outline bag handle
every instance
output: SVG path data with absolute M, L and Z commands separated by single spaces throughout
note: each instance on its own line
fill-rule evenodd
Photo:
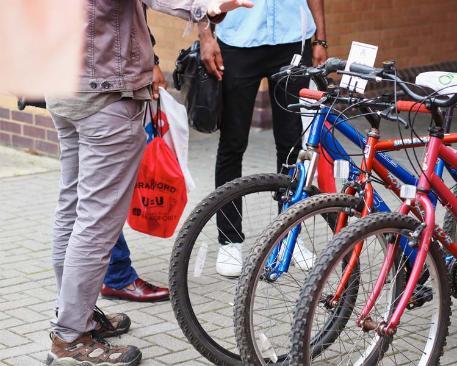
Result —
M 160 96 L 159 97 L 157 101 L 157 117 L 156 130 L 159 136 L 162 137 L 163 137 L 163 125 L 162 112 Z
M 157 101 L 157 113 L 156 117 L 157 119 L 154 118 L 152 106 L 152 101 L 150 100 L 146 102 L 147 104 L 146 103 L 145 113 L 143 119 L 143 127 L 147 127 L 146 126 L 148 122 L 148 116 L 153 126 L 154 133 L 154 137 L 163 137 L 163 123 L 160 122 L 163 121 L 162 116 L 162 112 L 160 100 L 160 96 Z M 148 112 L 149 109 L 149 114 Z
M 146 126 L 148 122 L 148 117 L 150 117 L 150 121 L 152 122 L 154 121 L 153 116 L 152 108 L 151 105 L 151 101 L 146 101 L 145 114 L 144 112 L 143 121 L 143 127 L 147 127 Z M 149 109 L 149 114 L 148 112 Z

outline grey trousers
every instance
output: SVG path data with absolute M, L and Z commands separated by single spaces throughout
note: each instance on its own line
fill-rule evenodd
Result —
M 146 142 L 146 137 L 142 123 L 144 111 L 144 102 L 130 99 L 123 99 L 109 105 L 95 114 L 79 120 L 73 120 L 56 115 L 51 115 L 58 132 L 61 150 L 61 171 L 60 190 L 53 231 L 53 247 L 52 258 L 57 284 L 57 300 L 58 316 L 51 323 L 54 332 L 65 341 L 73 341 L 83 333 L 94 329 L 95 325 L 92 315 L 109 261 L 111 251 L 119 236 L 126 218 L 138 168 Z

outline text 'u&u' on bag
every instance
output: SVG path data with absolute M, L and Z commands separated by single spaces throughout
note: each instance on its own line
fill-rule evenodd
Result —
M 160 101 L 157 107 L 157 113 L 153 114 L 153 107 L 149 105 L 145 118 L 148 123 L 144 126 L 150 137 L 141 162 L 129 210 L 127 221 L 130 227 L 135 230 L 158 237 L 167 238 L 173 235 L 187 202 L 187 196 L 186 181 L 176 153 L 181 153 L 185 150 L 185 157 L 181 158 L 186 162 L 185 166 L 187 170 L 187 155 L 188 133 L 186 137 L 181 136 L 181 140 L 177 142 L 171 132 L 176 126 L 176 113 L 167 114 L 163 104 L 167 97 L 163 97 L 165 90 L 160 90 Z M 185 149 L 175 147 L 181 145 L 185 139 Z M 193 182 L 189 172 L 188 174 L 193 187 Z M 149 117 L 152 121 L 152 125 L 149 125 Z M 164 138 L 169 135 L 167 142 Z M 187 118 L 185 122 L 187 127 Z

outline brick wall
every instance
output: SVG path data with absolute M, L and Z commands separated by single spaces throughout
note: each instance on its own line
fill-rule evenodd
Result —
M 58 156 L 58 143 L 57 134 L 54 128 L 53 122 L 49 116 L 39 113 L 38 114 L 18 111 L 0 107 L 0 143 L 4 145 L 16 147 L 34 153 L 52 156 Z
M 379 46 L 377 62 L 390 59 L 396 60 L 399 68 L 407 68 L 413 66 L 426 65 L 457 60 L 457 0 L 326 0 L 326 14 L 328 38 L 331 47 L 329 51 L 332 56 L 347 57 L 352 40 L 374 44 Z
M 414 71 L 416 66 L 431 65 L 449 61 L 457 61 L 457 27 L 454 22 L 457 17 L 457 0 L 325 0 L 330 56 L 347 57 L 352 40 L 379 45 L 378 62 L 389 59 L 395 59 L 400 68 L 408 68 Z M 54 156 L 58 154 L 56 135 L 49 117 L 41 111 L 33 108 L 30 112 L 18 112 L 15 108 L 13 99 L 0 96 L 0 143 L 34 151 L 47 155 Z M 156 50 L 161 59 L 162 69 L 169 74 L 173 68 L 175 59 L 181 48 L 187 48 L 196 37 L 196 29 L 192 30 L 187 36 L 183 36 L 186 25 L 185 21 L 161 14 L 152 12 L 149 16 L 150 24 L 157 41 Z M 268 96 L 266 83 L 262 83 L 254 115 L 254 126 L 262 121 L 264 126 L 268 126 L 270 117 Z
M 412 66 L 426 65 L 457 60 L 457 0 L 325 0 L 325 8 L 330 56 L 347 57 L 352 40 L 379 45 L 378 62 L 389 59 L 396 60 L 400 68 L 408 68 Z M 195 32 L 186 37 L 182 36 L 185 25 L 184 21 L 153 12 L 150 16 L 150 22 L 157 40 L 157 50 L 161 58 L 165 70 L 171 71 L 178 50 L 188 46 L 195 37 Z

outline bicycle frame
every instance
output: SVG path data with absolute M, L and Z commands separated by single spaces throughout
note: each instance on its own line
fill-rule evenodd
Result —
M 443 160 L 450 165 L 457 166 L 457 150 L 445 145 L 445 138 L 431 135 L 427 147 L 422 167 L 423 171 L 418 182 L 416 198 L 410 202 L 405 201 L 400 208 L 399 212 L 406 215 L 412 210 L 412 206 L 417 202 L 420 203 L 424 211 L 424 218 L 425 226 L 421 233 L 419 247 L 417 256 L 403 294 L 389 322 L 381 331 L 386 335 L 390 335 L 394 334 L 411 297 L 419 278 L 424 265 L 431 241 L 435 231 L 435 209 L 428 195 L 432 188 L 435 192 L 440 200 L 457 217 L 457 198 L 436 173 L 435 168 L 439 159 Z M 365 319 L 367 319 L 384 285 L 387 276 L 392 267 L 396 251 L 398 246 L 397 243 L 389 243 L 388 250 L 380 274 L 366 304 L 359 317 L 358 322 L 360 323 Z M 443 246 L 457 259 L 457 244 L 442 237 L 438 237 Z
M 344 116 L 338 116 L 330 112 L 329 108 L 323 107 L 316 115 L 311 123 L 309 136 L 307 141 L 308 151 L 301 152 L 301 156 L 307 158 L 310 162 L 307 173 L 303 161 L 298 161 L 295 169 L 291 170 L 290 174 L 299 176 L 296 192 L 283 207 L 283 211 L 300 200 L 308 198 L 319 157 L 317 146 L 327 146 L 326 152 L 332 161 L 339 159 L 349 160 L 351 169 L 349 180 L 354 181 L 359 179 L 360 171 L 355 168 L 356 164 L 349 157 L 342 145 L 334 138 L 330 132 L 328 124 L 331 125 L 354 144 L 367 153 L 364 160 L 364 164 L 368 164 L 368 171 L 373 170 L 397 196 L 400 196 L 401 185 L 399 181 L 409 185 L 417 185 L 418 178 L 405 169 L 385 152 L 424 146 L 428 140 L 428 135 L 419 139 L 391 140 L 379 141 L 379 138 L 369 141 L 349 123 Z M 270 280 L 275 280 L 283 273 L 288 271 L 298 235 L 300 231 L 300 226 L 293 228 L 287 237 L 273 251 L 265 265 Z M 379 212 L 387 212 L 391 211 L 380 195 L 373 189 L 370 182 L 367 191 L 366 206 L 370 211 L 373 207 Z M 402 243 L 402 249 L 413 264 L 415 260 L 416 251 L 410 248 L 406 243 Z M 434 174 L 438 177 L 442 176 L 445 165 L 443 161 L 439 161 L 434 168 Z M 445 143 L 457 142 L 457 134 L 450 134 L 445 137 Z M 446 165 L 447 169 L 457 183 L 457 170 Z M 437 201 L 436 195 L 431 191 L 430 196 L 431 201 L 434 207 Z M 284 254 L 279 262 L 277 259 L 282 245 L 285 245 Z M 336 192 L 326 185 L 322 191 L 329 193 Z M 337 230 L 344 226 L 343 221 L 338 221 Z M 368 212 L 363 212 L 364 217 Z

